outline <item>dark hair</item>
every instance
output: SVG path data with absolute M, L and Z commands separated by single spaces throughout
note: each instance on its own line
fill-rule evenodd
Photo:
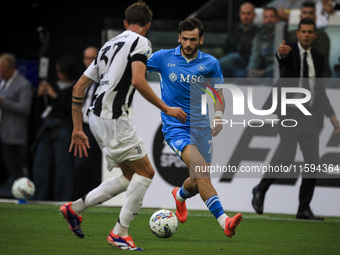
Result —
M 179 32 L 180 35 L 182 31 L 192 31 L 197 28 L 198 28 L 199 32 L 199 37 L 201 37 L 203 36 L 204 28 L 202 23 L 199 19 L 195 18 L 189 18 L 179 23 L 179 28 L 178 26 Z
M 265 6 L 264 11 L 269 10 L 275 11 L 274 12 L 276 17 L 278 17 L 278 12 L 276 8 L 274 7 L 266 7 Z
M 151 22 L 153 14 L 151 10 L 148 5 L 144 2 L 143 1 L 139 1 L 129 6 L 125 11 L 125 20 L 126 20 L 128 24 L 137 24 L 143 27 L 144 26 Z
M 303 2 L 301 6 L 301 8 L 304 7 L 311 7 L 315 9 L 315 3 L 314 2 L 306 1 L 307 2 Z
M 65 55 L 67 56 L 63 56 L 57 60 L 56 64 L 59 68 L 59 71 L 67 76 L 70 81 L 73 81 L 78 79 L 79 78 L 78 67 L 77 61 L 71 56 Z
M 314 27 L 314 31 L 316 31 L 316 25 L 314 21 L 312 19 L 308 18 L 305 18 L 301 19 L 298 25 L 298 32 L 300 29 L 301 25 L 313 25 Z

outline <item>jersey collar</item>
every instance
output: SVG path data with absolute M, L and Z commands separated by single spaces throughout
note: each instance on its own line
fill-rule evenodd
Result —
M 175 49 L 175 55 L 181 56 L 181 45 L 180 45 L 176 48 Z M 198 52 L 196 59 L 201 59 L 202 57 L 201 51 L 199 49 Z

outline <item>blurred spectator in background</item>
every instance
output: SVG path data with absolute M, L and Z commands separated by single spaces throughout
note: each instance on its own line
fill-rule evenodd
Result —
M 30 82 L 16 70 L 17 61 L 15 56 L 9 53 L 5 53 L 0 56 L 0 126 L 0 142 L 7 173 L 5 174 L 8 178 L 2 188 L 10 188 L 15 179 L 23 176 L 22 169 L 21 149 L 27 143 L 28 127 L 28 117 L 30 112 L 32 100 L 32 87 Z M 1 173 L 6 169 L 0 169 Z
M 74 198 L 78 198 L 83 196 L 96 187 L 101 183 L 102 154 L 100 149 L 89 127 L 89 122 L 87 112 L 89 107 L 94 99 L 95 93 L 99 83 L 94 83 L 88 87 L 85 92 L 85 100 L 83 108 L 83 128 L 84 132 L 87 136 L 92 147 L 88 149 L 88 157 L 82 157 L 84 158 L 76 157 L 74 159 L 74 170 L 75 174 L 74 179 Z M 90 65 L 95 58 L 99 50 L 95 47 L 89 47 L 84 50 L 83 57 L 83 63 L 86 69 Z
M 329 37 L 325 31 L 321 29 L 317 29 L 317 36 L 316 38 L 313 42 L 311 46 L 314 49 L 320 52 L 324 57 L 324 70 L 322 74 L 322 77 L 331 77 L 332 73 L 329 62 L 330 41 Z M 309 18 L 313 20 L 315 23 L 316 19 L 315 8 L 315 3 L 306 1 L 302 4 L 301 9 L 300 19 Z M 291 42 L 296 42 L 297 40 L 296 30 L 289 32 L 286 41 Z
M 306 0 L 276 0 L 267 5 L 269 7 L 273 7 L 278 10 L 278 16 L 279 20 L 281 20 L 287 22 L 289 18 L 289 14 L 291 9 L 300 9 L 302 5 L 302 3 Z M 313 0 L 308 1 L 311 2 L 313 2 Z
M 336 2 L 331 0 L 319 0 L 315 2 L 316 20 L 316 24 L 317 28 L 324 28 L 328 26 L 329 24 L 329 16 L 334 13 L 335 7 Z
M 246 2 L 240 6 L 239 14 L 240 22 L 227 36 L 226 42 L 224 48 L 224 52 L 226 55 L 219 60 L 222 70 L 224 77 L 247 77 L 246 67 L 247 67 L 252 46 L 252 42 L 255 35 L 257 31 L 257 26 L 253 23 L 255 16 L 255 7 L 252 3 Z
M 69 56 L 63 56 L 56 62 L 56 69 L 58 81 L 52 85 L 46 81 L 42 81 L 39 85 L 37 93 L 38 98 L 43 101 L 48 101 L 48 106 L 42 115 L 43 123 L 37 134 L 36 139 L 37 146 L 33 166 L 33 178 L 36 186 L 35 200 L 50 200 L 65 201 L 71 199 L 73 188 L 73 157 L 68 151 L 71 138 L 72 124 L 71 104 L 72 98 L 72 90 L 78 76 L 78 72 L 77 63 L 75 59 Z
M 252 78 L 267 77 L 273 77 L 274 69 L 274 45 L 275 29 L 275 25 L 278 21 L 278 14 L 276 9 L 272 7 L 265 7 L 263 13 L 263 24 L 253 41 L 253 43 L 249 63 L 247 68 L 248 70 L 248 77 Z

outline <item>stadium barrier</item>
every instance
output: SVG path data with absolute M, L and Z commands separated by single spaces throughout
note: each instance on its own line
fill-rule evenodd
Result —
M 248 123 L 250 116 L 243 116 L 246 121 L 238 120 L 239 124 L 234 127 L 230 127 L 230 121 L 213 141 L 213 157 L 211 166 L 215 166 L 212 181 L 220 197 L 223 206 L 226 211 L 254 212 L 251 203 L 253 187 L 258 184 L 261 177 L 260 170 L 269 169 L 269 164 L 277 149 L 279 142 L 279 138 L 275 128 L 270 128 L 271 124 L 265 127 L 249 127 Z M 156 171 L 154 179 L 144 199 L 143 206 L 155 208 L 174 208 L 175 206 L 171 193 L 173 187 L 181 184 L 182 180 L 188 175 L 188 170 L 182 162 L 164 141 L 160 128 L 160 111 L 136 93 L 133 104 L 132 113 L 132 120 L 148 151 L 148 155 Z M 287 181 L 280 179 L 278 184 L 274 184 L 267 193 L 264 208 L 265 213 L 275 213 L 296 214 L 298 206 L 298 194 L 302 177 L 294 176 Z M 327 178 L 320 179 L 317 185 L 311 205 L 312 210 L 316 215 L 333 216 L 340 216 L 340 172 L 333 171 Z M 320 155 L 322 163 L 329 165 L 334 163 L 340 165 L 340 136 L 332 136 L 332 127 L 328 119 L 325 119 L 325 125 L 320 136 Z M 327 93 L 338 117 L 340 115 L 340 89 L 327 89 Z M 263 104 L 270 92 L 271 87 L 253 87 L 253 92 L 259 106 Z M 187 201 L 188 209 L 202 209 L 206 208 L 200 197 L 197 196 Z M 123 194 L 105 203 L 107 205 L 115 206 L 122 205 L 124 198 Z M 114 169 L 110 174 L 105 168 L 103 163 L 103 179 L 120 174 L 120 169 Z M 303 160 L 302 153 L 298 148 L 296 159 L 296 168 Z M 151 85 L 155 92 L 160 96 L 159 82 L 152 82 Z M 230 97 L 224 93 L 227 107 L 231 107 Z M 239 172 L 235 173 L 235 169 L 251 172 L 250 176 Z M 275 119 L 276 115 L 265 117 L 269 119 Z M 226 109 L 227 119 L 231 118 Z M 246 87 L 241 88 L 246 94 Z M 255 122 L 251 122 L 253 126 Z

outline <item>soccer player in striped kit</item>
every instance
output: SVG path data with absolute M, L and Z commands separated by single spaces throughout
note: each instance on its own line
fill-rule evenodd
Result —
M 151 24 L 152 12 L 144 2 L 137 2 L 126 9 L 124 25 L 127 30 L 108 41 L 100 50 L 96 58 L 78 81 L 73 90 L 73 122 L 74 126 L 70 148 L 70 152 L 74 149 L 74 155 L 87 156 L 88 140 L 82 128 L 82 108 L 84 100 L 85 89 L 95 81 L 99 83 L 94 102 L 89 115 L 89 125 L 106 159 L 108 171 L 118 165 L 122 171 L 122 175 L 109 179 L 83 197 L 73 202 L 62 205 L 60 210 L 72 230 L 78 237 L 83 238 L 84 234 L 80 227 L 82 219 L 80 215 L 86 208 L 102 203 L 126 190 L 126 198 L 115 226 L 108 236 L 107 241 L 118 248 L 125 250 L 142 250 L 142 248 L 136 247 L 132 239 L 128 234 L 128 229 L 131 222 L 137 214 L 142 204 L 143 198 L 150 184 L 154 174 L 154 170 L 147 156 L 145 147 L 128 116 L 128 110 L 136 88 L 142 96 L 162 111 L 184 123 L 186 119 L 186 114 L 180 107 L 169 107 L 154 93 L 145 78 L 147 59 L 151 53 L 151 44 L 145 36 Z

